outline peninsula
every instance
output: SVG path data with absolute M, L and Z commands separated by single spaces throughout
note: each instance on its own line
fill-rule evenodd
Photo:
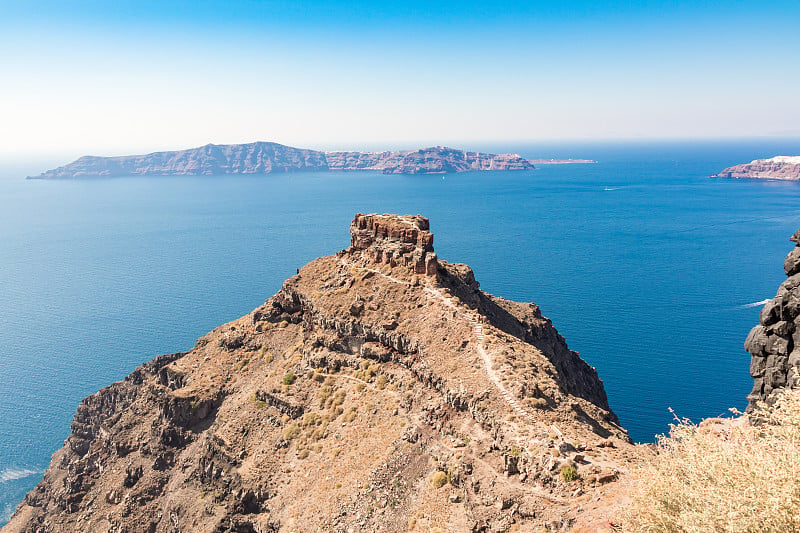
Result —
M 470 171 L 531 170 L 535 165 L 516 154 L 493 154 L 467 151 L 439 146 L 415 150 L 370 152 L 346 151 L 321 151 L 291 147 L 272 142 L 255 142 L 246 144 L 220 145 L 211 144 L 186 150 L 157 152 L 143 155 L 118 156 L 112 157 L 84 156 L 71 163 L 28 178 L 43 179 L 93 177 L 195 175 L 264 174 L 303 171 L 360 170 L 381 172 L 387 174 L 438 174 Z
M 249 532 L 305 531 L 356 532 L 455 531 L 609 530 L 620 505 L 624 476 L 637 452 L 611 408 L 598 373 L 578 356 L 534 304 L 513 302 L 482 292 L 470 267 L 438 259 L 426 217 L 359 213 L 351 223 L 349 248 L 307 264 L 262 306 L 200 338 L 189 352 L 160 356 L 80 403 L 64 448 L 56 452 L 42 481 L 25 499 L 2 532 L 144 531 Z
M 733 178 L 748 178 L 782 180 L 800 180 L 800 156 L 778 156 L 770 158 L 754 160 L 747 164 L 742 164 L 729 167 L 710 177 Z

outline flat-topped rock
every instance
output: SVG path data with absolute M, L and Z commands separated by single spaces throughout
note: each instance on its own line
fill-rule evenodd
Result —
M 729 167 L 711 177 L 734 178 L 747 178 L 764 179 L 787 180 L 800 180 L 800 156 L 777 156 L 772 158 L 754 160 L 747 164 L 742 164 Z
M 429 230 L 429 220 L 421 215 L 367 214 L 357 214 L 350 226 L 352 252 L 366 252 L 374 262 L 391 264 L 395 266 L 399 264 L 411 266 L 415 273 L 435 276 L 437 267 L 437 258 L 433 248 L 433 235 Z

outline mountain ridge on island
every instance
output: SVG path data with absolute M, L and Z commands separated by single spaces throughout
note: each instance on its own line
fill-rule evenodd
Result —
M 800 156 L 776 156 L 771 158 L 754 160 L 749 163 L 736 165 L 726 168 L 718 173 L 710 176 L 716 178 L 740 178 L 781 180 L 794 181 L 800 180 Z
M 517 154 L 496 154 L 468 151 L 440 146 L 409 150 L 367 152 L 353 151 L 323 151 L 293 147 L 271 142 L 255 142 L 244 144 L 219 145 L 211 144 L 184 150 L 156 152 L 140 155 L 102 157 L 98 156 L 84 156 L 71 163 L 28 178 L 43 179 L 94 177 L 195 175 L 264 174 L 303 171 L 375 171 L 387 174 L 438 174 L 470 171 L 533 170 L 535 165 Z

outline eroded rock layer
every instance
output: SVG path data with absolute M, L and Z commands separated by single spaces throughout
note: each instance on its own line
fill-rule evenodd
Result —
M 26 498 L 2 532 L 143 531 L 149 532 L 412 531 L 596 531 L 611 524 L 634 448 L 610 408 L 598 374 L 572 351 L 535 304 L 511 302 L 482 292 L 469 266 L 436 260 L 428 220 L 420 216 L 358 215 L 351 225 L 351 246 L 336 255 L 313 260 L 258 309 L 203 336 L 191 351 L 159 357 L 81 403 L 64 447 L 55 453 L 42 481 Z

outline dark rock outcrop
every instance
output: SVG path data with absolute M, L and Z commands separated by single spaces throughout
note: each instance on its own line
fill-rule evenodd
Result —
M 800 322 L 800 229 L 790 239 L 797 244 L 787 256 L 783 266 L 788 279 L 781 284 L 775 297 L 765 304 L 760 314 L 759 324 L 751 330 L 745 342 L 745 348 L 751 355 L 750 373 L 754 380 L 753 390 L 748 396 L 749 405 L 747 409 L 752 409 L 758 401 L 769 401 L 772 392 L 786 387 L 793 388 L 800 388 L 800 332 L 796 329 Z
M 528 170 L 534 168 L 533 164 L 516 154 L 499 155 L 465 151 L 443 147 L 435 147 L 405 151 L 365 152 L 328 152 L 290 147 L 271 142 L 257 142 L 248 144 L 220 145 L 211 144 L 187 150 L 158 152 L 142 155 L 109 157 L 85 156 L 67 165 L 43 173 L 35 179 L 129 176 L 134 175 L 195 175 L 262 174 L 303 171 L 348 170 L 369 170 L 392 174 L 425 174 L 482 170 Z
M 800 156 L 778 156 L 771 158 L 754 160 L 747 164 L 742 164 L 729 167 L 711 177 L 732 178 L 750 178 L 784 180 L 800 180 Z

